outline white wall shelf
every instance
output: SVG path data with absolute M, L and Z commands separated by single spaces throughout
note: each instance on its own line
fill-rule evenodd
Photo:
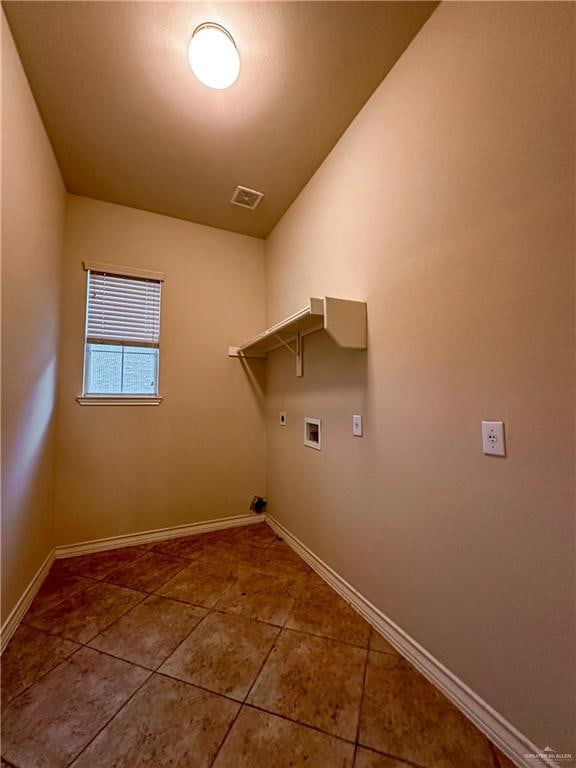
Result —
M 366 302 L 327 297 L 322 298 L 310 298 L 308 305 L 240 346 L 230 347 L 228 353 L 230 357 L 251 358 L 265 358 L 269 351 L 285 346 L 296 356 L 296 376 L 303 376 L 303 337 L 318 330 L 325 330 L 338 345 L 344 348 L 363 350 L 367 348 L 367 337 Z

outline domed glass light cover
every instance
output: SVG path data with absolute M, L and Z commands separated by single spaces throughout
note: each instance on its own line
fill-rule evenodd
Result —
M 199 25 L 194 32 L 188 48 L 188 59 L 193 72 L 200 81 L 207 86 L 214 89 L 224 89 L 229 87 L 238 79 L 240 68 L 240 57 L 232 36 L 220 25 L 211 22 Z

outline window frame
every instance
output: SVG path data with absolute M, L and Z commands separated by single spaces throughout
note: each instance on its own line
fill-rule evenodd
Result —
M 136 267 L 122 266 L 103 262 L 83 261 L 83 268 L 86 273 L 85 284 L 84 308 L 85 316 L 83 342 L 82 382 L 82 394 L 75 399 L 81 405 L 109 405 L 113 406 L 122 405 L 132 406 L 137 405 L 156 406 L 162 404 L 163 398 L 160 394 L 160 353 L 162 321 L 162 298 L 164 278 L 165 273 Z M 156 377 L 157 391 L 155 395 L 139 394 L 86 394 L 86 382 L 88 311 L 90 272 L 101 272 L 120 277 L 152 280 L 160 283 L 160 322 L 158 342 L 158 352 Z M 131 346 L 119 341 L 118 346 Z

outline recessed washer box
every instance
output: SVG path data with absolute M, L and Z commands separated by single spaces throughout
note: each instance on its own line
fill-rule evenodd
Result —
M 322 440 L 322 423 L 320 418 L 305 417 L 304 422 L 304 442 L 305 446 L 313 448 L 317 450 L 321 450 Z

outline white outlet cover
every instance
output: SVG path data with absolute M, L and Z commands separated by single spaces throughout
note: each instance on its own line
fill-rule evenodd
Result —
M 502 456 L 506 456 L 504 432 L 504 423 L 501 421 L 481 421 L 482 431 L 482 441 L 483 453 L 487 455 Z
M 286 426 L 287 422 L 287 416 L 286 411 L 280 411 L 279 414 L 279 422 L 281 426 Z
M 362 415 L 353 415 L 353 435 L 360 437 L 363 435 L 362 422 Z

